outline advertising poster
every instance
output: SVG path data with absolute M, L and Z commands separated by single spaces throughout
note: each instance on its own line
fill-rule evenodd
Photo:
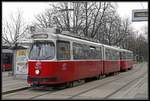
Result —
M 17 50 L 16 53 L 16 74 L 27 74 L 27 66 L 28 54 L 28 50 L 27 49 L 23 49 L 21 50 Z

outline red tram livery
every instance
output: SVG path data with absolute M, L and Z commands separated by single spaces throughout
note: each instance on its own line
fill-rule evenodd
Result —
M 104 64 L 103 62 L 104 66 L 103 65 L 104 70 L 104 74 L 106 74 L 107 76 L 107 74 L 120 71 L 120 53 L 119 55 L 120 50 L 121 49 L 110 46 L 104 45 L 104 55 L 103 60 Z
M 120 56 L 124 54 L 119 52 L 121 52 L 120 48 L 116 48 L 111 46 L 105 45 L 87 40 L 77 38 L 69 36 L 63 33 L 59 34 L 56 33 L 56 30 L 50 28 L 40 31 L 35 31 L 33 35 L 32 34 L 33 42 L 32 47 L 31 47 L 29 55 L 28 66 L 28 83 L 32 86 L 42 85 L 46 85 L 65 84 L 71 86 L 74 81 L 79 80 L 86 80 L 89 78 L 98 78 L 102 75 L 105 75 L 111 73 L 120 71 L 123 67 L 123 69 L 127 67 L 123 65 L 127 62 L 123 60 L 120 61 Z
M 132 69 L 133 67 L 134 62 L 133 57 L 133 52 L 128 50 L 122 49 L 120 49 L 120 65 L 121 63 L 120 67 L 121 71 L 125 71 L 129 69 Z

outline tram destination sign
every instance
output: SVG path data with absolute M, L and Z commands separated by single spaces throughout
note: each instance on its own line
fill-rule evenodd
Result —
M 38 39 L 45 38 L 43 39 L 48 38 L 48 35 L 47 34 L 35 34 L 31 36 L 33 39 Z
M 135 22 L 144 21 L 148 21 L 148 10 L 146 9 L 138 9 L 136 10 L 132 10 L 132 21 Z

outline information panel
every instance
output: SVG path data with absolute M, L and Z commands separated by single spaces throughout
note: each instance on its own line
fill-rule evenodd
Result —
M 136 10 L 132 10 L 132 21 L 135 22 L 144 21 L 148 21 L 148 10 L 146 9 L 140 9 Z
M 14 66 L 16 66 L 15 70 L 15 74 L 27 74 L 27 67 L 28 53 L 29 51 L 26 49 L 22 49 L 20 50 L 16 50 L 16 65 Z

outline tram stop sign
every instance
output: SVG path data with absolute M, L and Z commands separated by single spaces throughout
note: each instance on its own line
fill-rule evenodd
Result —
M 135 9 L 137 10 L 132 10 L 132 22 L 146 21 L 148 21 L 148 10 L 146 9 Z

